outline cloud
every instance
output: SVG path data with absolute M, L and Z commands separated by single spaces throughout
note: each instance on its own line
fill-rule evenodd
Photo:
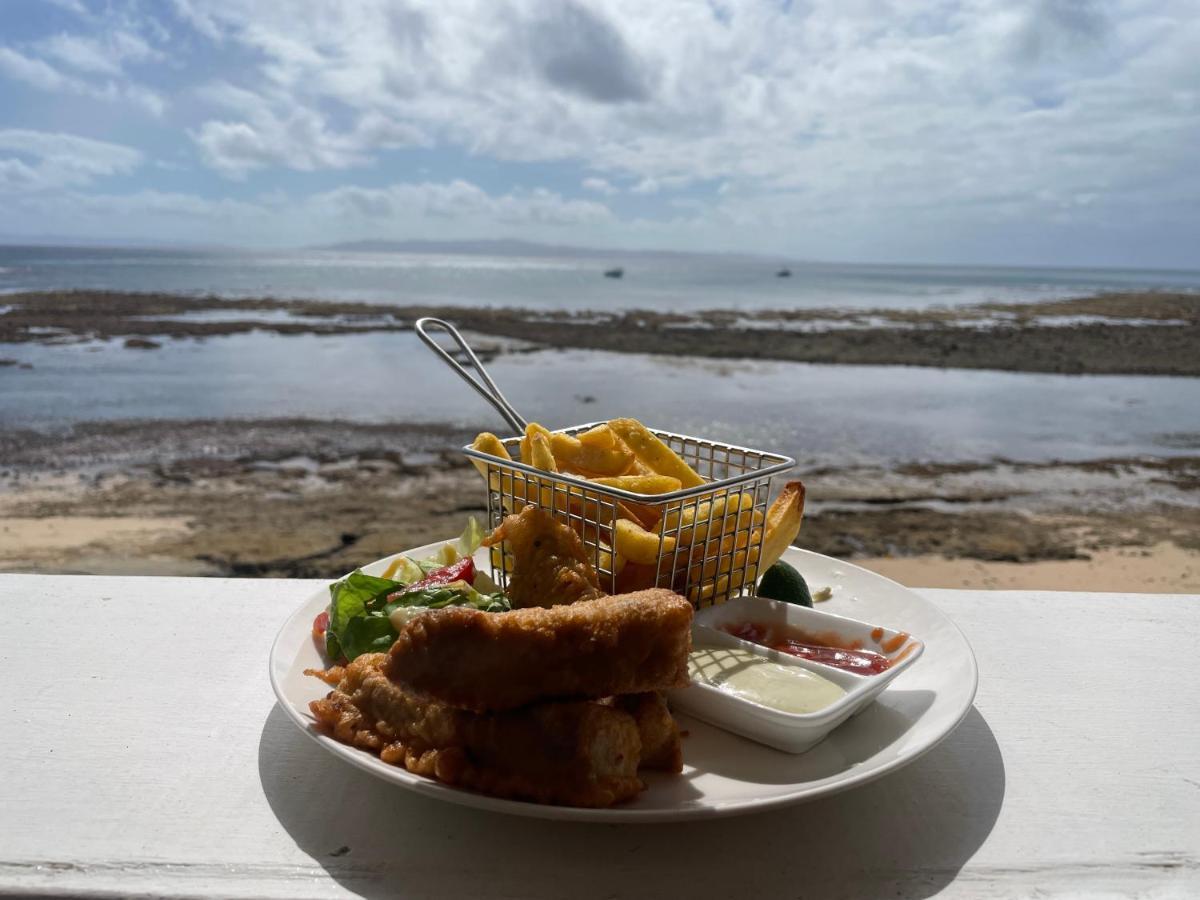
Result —
M 242 116 L 242 120 L 208 120 L 191 134 L 206 164 L 231 177 L 242 178 L 250 171 L 276 165 L 303 170 L 344 168 L 366 162 L 368 158 L 360 148 L 363 144 L 355 135 L 340 133 L 329 128 L 323 115 L 313 109 L 279 102 L 273 103 L 267 98 L 225 83 L 216 83 L 201 90 L 201 96 Z M 397 141 L 397 132 L 383 133 L 383 124 L 368 120 L 377 147 Z
M 276 170 L 338 171 L 341 221 L 411 222 L 397 210 L 405 201 L 429 221 L 484 223 L 530 231 L 567 218 L 577 240 L 614 233 L 612 213 L 599 201 L 618 190 L 638 194 L 637 240 L 786 249 L 805 255 L 938 256 L 967 238 L 1057 227 L 1109 234 L 1168 219 L 1184 231 L 1200 229 L 1200 213 L 1187 208 L 1200 194 L 1194 148 L 1200 144 L 1200 20 L 1189 0 L 944 0 L 933 7 L 876 0 L 791 3 L 612 0 L 363 0 L 333 4 L 319 0 L 173 0 L 169 6 L 110 0 L 77 22 L 81 32 L 0 46 L 0 73 L 43 90 L 164 109 L 158 84 L 181 85 L 172 130 L 205 166 L 234 179 L 274 181 Z M 547 164 L 579 196 L 507 189 Z M 5 164 L 6 184 L 26 181 L 36 162 L 22 155 Z M 416 147 L 446 151 L 438 165 L 396 151 Z M 170 76 L 143 85 L 127 76 L 135 65 Z M 424 187 L 399 166 L 412 164 L 440 173 Z M 473 180 L 457 182 L 445 167 L 465 156 Z M 160 37 L 144 16 L 151 9 L 171 26 L 170 40 Z
M 611 195 L 617 193 L 618 189 L 605 179 L 596 177 L 587 177 L 581 183 L 581 187 L 585 190 L 606 195 Z
M 193 0 L 170 0 L 171 9 L 180 20 L 211 40 L 220 42 L 222 38 L 221 31 L 214 16 L 203 10 L 203 2 L 193 2 Z
M 283 243 L 309 243 L 387 235 L 451 237 L 465 233 L 494 234 L 510 227 L 550 239 L 566 226 L 607 224 L 613 219 L 603 203 L 569 199 L 546 189 L 515 190 L 500 194 L 490 192 L 460 178 L 444 182 L 397 182 L 377 189 L 349 185 L 296 198 L 277 192 L 246 200 L 207 197 L 181 192 L 141 190 L 126 194 L 67 191 L 16 194 L 12 202 L 32 232 L 62 230 L 64 221 L 72 227 L 103 227 L 109 237 L 144 237 L 152 233 L 161 239 L 243 241 Z M 8 179 L 24 177 L 21 171 L 9 171 L 8 162 L 0 158 L 0 187 Z
M 551 86 L 603 103 L 645 100 L 650 94 L 650 77 L 643 63 L 625 41 L 617 27 L 598 13 L 570 0 L 558 3 L 546 4 L 525 28 L 530 56 L 536 69 Z
M 157 117 L 166 109 L 166 101 L 158 92 L 130 80 L 113 78 L 101 84 L 91 79 L 66 74 L 41 58 L 29 56 L 11 48 L 0 46 L 0 72 L 40 90 L 55 93 L 69 93 L 109 101 L 123 101 L 136 104 Z M 76 68 L 84 71 L 89 75 L 120 75 L 119 58 L 104 55 L 94 42 L 61 36 L 43 46 L 42 51 L 60 56 Z
M 38 42 L 37 47 L 44 55 L 52 57 L 79 71 L 119 77 L 124 74 L 124 64 L 128 62 L 139 63 L 162 60 L 166 57 L 134 32 L 122 30 L 106 31 L 101 37 L 89 37 L 76 34 L 60 33 Z
M 119 75 L 121 71 L 120 59 L 102 49 L 98 41 L 64 33 L 58 34 L 39 43 L 42 52 L 78 70 L 109 75 Z
M 81 0 L 47 0 L 50 4 L 56 6 L 83 18 L 90 18 L 90 12 Z
M 143 153 L 131 147 L 62 133 L 53 133 L 22 129 L 0 129 L 0 192 L 40 191 L 88 184 L 99 178 L 131 173 L 144 161 Z M 6 158 L 5 153 L 16 154 Z
M 490 194 L 475 184 L 459 179 L 448 182 L 397 183 L 384 188 L 344 187 L 312 196 L 307 205 L 316 213 L 335 217 L 372 220 L 418 220 L 426 218 L 454 220 L 482 225 L 588 225 L 610 221 L 612 216 L 607 207 L 594 201 L 569 199 L 543 188 L 511 191 L 501 195 Z
M 82 82 L 78 82 L 61 74 L 58 70 L 41 60 L 30 58 L 7 47 L 0 47 L 0 71 L 41 90 L 48 91 L 68 90 L 78 93 L 85 93 L 88 87 Z

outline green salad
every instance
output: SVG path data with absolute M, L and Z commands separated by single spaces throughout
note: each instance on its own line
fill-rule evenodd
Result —
M 431 558 L 416 561 L 403 555 L 390 564 L 383 577 L 372 576 L 357 570 L 345 578 L 330 585 L 331 602 L 327 610 L 318 615 L 313 625 L 314 638 L 324 641 L 326 656 L 335 661 L 352 660 L 362 654 L 387 651 L 398 636 L 398 629 L 413 615 L 425 610 L 454 606 L 469 606 L 485 612 L 503 612 L 512 607 L 487 574 L 476 570 L 472 556 L 483 540 L 484 532 L 476 520 L 471 518 L 459 539 L 444 544 Z

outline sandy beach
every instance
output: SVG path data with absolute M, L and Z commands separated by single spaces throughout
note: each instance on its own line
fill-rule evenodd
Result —
M 469 515 L 483 516 L 486 502 L 478 476 L 457 451 L 473 435 L 460 429 L 283 419 L 159 421 L 92 423 L 58 431 L 10 430 L 0 432 L 0 571 L 172 574 L 331 578 L 399 549 L 453 536 Z M 798 545 L 857 562 L 909 585 L 1180 592 L 1200 589 L 1200 509 L 1186 501 L 1200 486 L 1200 455 L 1166 461 L 1140 458 L 1052 464 L 935 465 L 801 470 L 810 501 Z M 1080 483 L 1092 505 L 1038 499 L 1039 487 L 1067 479 Z M 1144 499 L 1149 485 L 1157 485 L 1160 499 L 1148 504 Z

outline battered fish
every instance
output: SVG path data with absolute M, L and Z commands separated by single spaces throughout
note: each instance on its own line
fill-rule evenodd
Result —
M 548 607 L 604 596 L 595 570 L 577 533 L 557 521 L 546 510 L 528 505 L 519 515 L 508 515 L 483 543 L 490 547 L 506 541 L 513 558 L 513 566 L 506 591 L 513 608 Z
M 518 609 L 501 613 L 486 613 L 467 607 L 450 607 L 421 614 L 404 625 L 390 651 L 383 672 L 405 689 L 454 707 L 477 712 L 503 711 L 546 699 L 592 699 L 678 687 L 688 684 L 687 667 L 693 609 L 688 601 L 667 589 L 648 590 L 551 607 Z
M 637 726 L 642 747 L 640 766 L 644 768 L 655 769 L 676 773 L 682 772 L 683 762 L 681 735 L 677 724 L 670 712 L 665 697 L 658 691 L 611 698 L 605 702 L 632 715 Z
M 632 797 L 644 787 L 636 773 L 642 755 L 638 723 L 631 714 L 614 707 L 586 701 L 542 703 L 506 713 L 473 714 L 415 696 L 380 674 L 385 654 L 369 654 L 361 656 L 343 669 L 307 672 L 337 684 L 335 690 L 309 706 L 319 725 L 341 742 L 378 753 L 385 762 L 403 766 L 411 772 L 490 795 L 543 803 L 602 808 Z

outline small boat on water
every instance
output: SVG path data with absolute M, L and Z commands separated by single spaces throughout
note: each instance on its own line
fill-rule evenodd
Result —
M 786 278 L 791 277 L 791 271 L 787 267 L 783 267 L 776 272 L 776 277 L 781 278 Z
M 615 267 L 607 270 L 603 273 L 604 277 L 617 279 L 622 278 L 624 273 L 623 268 L 619 267 Z

